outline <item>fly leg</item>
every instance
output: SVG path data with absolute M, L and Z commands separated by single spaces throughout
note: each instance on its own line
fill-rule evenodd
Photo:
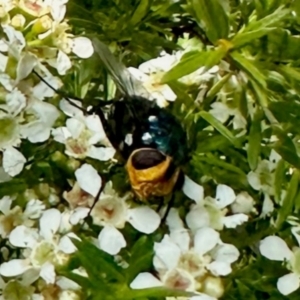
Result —
M 159 204 L 157 208 L 156 207 L 156 212 L 159 212 L 163 206 L 164 202 L 164 197 L 158 197 L 157 202 L 159 202 Z
M 168 202 L 166 210 L 161 220 L 161 223 L 165 223 L 167 217 L 174 203 L 175 199 L 175 192 L 173 192 L 171 196 L 171 198 Z
M 102 183 L 100 188 L 97 194 L 94 198 L 94 201 L 86 217 L 85 218 L 84 223 L 83 221 L 82 226 L 86 223 L 87 218 L 90 217 L 92 211 L 99 200 L 102 192 L 103 192 L 106 182 L 106 180 L 102 178 Z

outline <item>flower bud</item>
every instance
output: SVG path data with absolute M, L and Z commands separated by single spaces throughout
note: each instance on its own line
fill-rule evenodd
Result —
M 12 26 L 17 29 L 22 29 L 24 26 L 26 22 L 26 20 L 24 16 L 20 14 L 18 14 L 14 16 L 11 20 L 11 26 Z
M 221 278 L 209 276 L 204 280 L 203 285 L 203 292 L 207 294 L 212 297 L 219 298 L 223 295 L 224 291 L 224 287 Z
M 44 15 L 35 22 L 32 28 L 32 32 L 36 34 L 36 35 L 39 34 L 43 33 L 51 29 L 53 21 L 52 20 L 48 15 Z

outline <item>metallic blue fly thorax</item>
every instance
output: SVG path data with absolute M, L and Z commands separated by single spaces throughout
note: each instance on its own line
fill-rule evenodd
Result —
M 182 162 L 187 154 L 187 141 L 186 134 L 180 123 L 178 121 L 172 114 L 165 109 L 158 107 L 155 102 L 139 97 L 135 97 L 133 98 L 127 98 L 122 101 L 118 101 L 114 104 L 112 106 L 109 118 L 111 127 L 113 129 L 113 133 L 118 139 L 118 145 L 121 145 L 125 158 L 129 156 L 134 150 L 145 147 L 148 147 L 160 150 L 161 152 L 174 158 L 178 163 Z M 132 137 L 132 143 L 130 144 L 126 143 L 126 138 L 129 133 Z
M 162 109 L 155 115 L 150 115 L 148 118 L 148 130 L 143 133 L 142 139 L 144 146 L 151 146 L 170 156 L 174 157 L 177 161 L 182 161 L 187 153 L 186 147 L 187 143 L 186 139 L 186 135 L 183 129 L 173 115 Z

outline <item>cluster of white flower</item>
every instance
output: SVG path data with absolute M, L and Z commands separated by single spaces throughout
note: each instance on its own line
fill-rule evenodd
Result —
M 253 199 L 247 193 L 243 192 L 236 196 L 233 190 L 229 187 L 225 185 L 217 185 L 216 198 L 208 197 L 204 198 L 203 188 L 186 177 L 185 184 L 183 189 L 189 197 L 194 198 L 196 204 L 192 206 L 189 212 L 186 216 L 186 222 L 188 229 L 184 227 L 176 209 L 171 209 L 167 218 L 167 222 L 170 233 L 165 235 L 160 243 L 155 243 L 154 249 L 155 253 L 153 264 L 159 276 L 155 278 L 152 274 L 144 272 L 139 274 L 131 284 L 131 288 L 138 289 L 149 287 L 161 286 L 195 292 L 198 296 L 191 297 L 194 300 L 210 300 L 217 299 L 223 295 L 224 289 L 221 277 L 230 274 L 232 270 L 231 264 L 237 260 L 239 256 L 239 251 L 234 245 L 223 243 L 220 237 L 220 232 L 224 227 L 233 228 L 247 221 L 250 213 L 255 212 Z M 225 207 L 231 205 L 230 209 L 224 209 Z M 231 215 L 226 215 L 229 211 Z
M 0 149 L 3 153 L 3 168 L 8 175 L 15 176 L 21 172 L 26 161 L 25 157 L 15 147 L 19 146 L 22 139 L 27 139 L 33 143 L 43 142 L 49 139 L 52 127 L 59 115 L 58 108 L 42 100 L 53 96 L 54 92 L 43 83 L 30 76 L 33 69 L 42 73 L 56 89 L 59 84 L 59 80 L 53 77 L 47 69 L 47 65 L 54 67 L 60 75 L 65 74 L 72 64 L 68 55 L 72 52 L 83 59 L 93 55 L 93 48 L 89 39 L 81 37 L 77 38 L 68 33 L 71 27 L 63 20 L 66 9 L 66 1 L 55 0 L 47 1 L 30 1 L 0 1 L 0 10 L 1 27 L 4 34 L 0 41 L 0 74 L 1 92 L 4 96 L 0 106 L 0 127 L 5 129 L 0 132 Z M 22 32 L 26 33 L 25 37 Z
M 54 97 L 54 91 L 35 77 L 33 71 L 40 73 L 55 88 L 59 87 L 60 81 L 49 73 L 48 67 L 56 68 L 58 75 L 65 75 L 72 65 L 71 54 L 88 59 L 94 52 L 89 38 L 76 37 L 69 33 L 70 27 L 64 19 L 67 0 L 20 0 L 16 1 L 0 0 L 0 19 L 4 35 L 0 41 L 0 93 L 6 95 L 0 105 L 0 129 L 0 149 L 3 153 L 0 182 L 7 181 L 21 173 L 26 162 L 24 155 L 17 149 L 25 138 L 32 143 L 44 142 L 51 138 L 65 145 L 65 152 L 72 160 L 90 158 L 102 161 L 112 160 L 116 152 L 108 140 L 99 117 L 95 115 L 85 116 L 82 111 L 61 99 L 60 108 L 67 117 L 65 126 L 53 128 L 60 113 L 57 107 L 43 100 Z M 103 183 L 96 169 L 90 164 L 77 163 L 74 181 L 69 181 L 73 190 L 62 192 L 66 202 L 57 208 L 48 208 L 48 203 L 57 205 L 61 200 L 54 190 L 46 192 L 47 204 L 43 203 L 38 195 L 26 190 L 22 204 L 13 197 L 4 196 L 0 201 L 0 237 L 8 243 L 0 249 L 1 255 L 6 261 L 0 263 L 0 289 L 0 293 L 11 299 L 21 291 L 28 298 L 37 300 L 48 299 L 80 299 L 80 287 L 72 281 L 57 274 L 57 269 L 68 261 L 70 255 L 76 250 L 69 237 L 78 238 L 73 229 L 86 218 Z M 198 295 L 190 299 L 196 300 L 213 300 L 221 297 L 224 292 L 222 277 L 232 273 L 231 264 L 237 261 L 239 253 L 235 246 L 223 242 L 219 233 L 225 228 L 233 228 L 248 221 L 250 215 L 256 213 L 252 197 L 244 191 L 236 195 L 232 189 L 225 185 L 217 185 L 216 197 L 204 196 L 204 188 L 186 177 L 183 192 L 195 202 L 184 219 L 189 228 L 185 228 L 175 209 L 171 209 L 167 219 L 169 230 L 160 243 L 154 245 L 155 254 L 153 264 L 157 272 L 157 278 L 149 273 L 140 273 L 130 286 L 135 289 L 152 286 L 164 286 L 194 292 Z M 146 205 L 132 205 L 131 192 L 121 197 L 112 189 L 112 183 L 108 182 L 91 213 L 93 223 L 102 227 L 97 237 L 91 240 L 102 250 L 112 255 L 118 254 L 127 244 L 122 232 L 126 222 L 139 232 L 150 234 L 157 230 L 161 222 L 161 215 Z M 144 87 L 161 107 L 176 99 L 176 95 L 168 85 L 160 83 L 162 76 L 180 61 L 185 53 L 200 46 L 193 40 L 183 39 L 181 43 L 184 49 L 171 55 L 164 53 L 159 57 L 144 63 L 137 69 L 128 68 L 132 75 L 143 82 Z M 179 80 L 186 85 L 201 85 L 219 75 L 219 67 L 215 66 L 207 71 L 203 67 Z M 237 117 L 235 128 L 243 127 L 244 121 Z M 256 182 L 253 174 L 249 174 L 249 182 Z M 237 112 L 233 109 L 223 121 Z M 43 193 L 50 187 L 43 186 Z

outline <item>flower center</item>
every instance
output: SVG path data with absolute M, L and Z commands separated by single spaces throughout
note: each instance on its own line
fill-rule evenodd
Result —
M 44 263 L 49 262 L 53 262 L 55 258 L 55 248 L 53 244 L 45 241 L 42 241 L 42 242 L 36 245 L 31 254 L 31 259 L 33 266 L 42 266 Z

